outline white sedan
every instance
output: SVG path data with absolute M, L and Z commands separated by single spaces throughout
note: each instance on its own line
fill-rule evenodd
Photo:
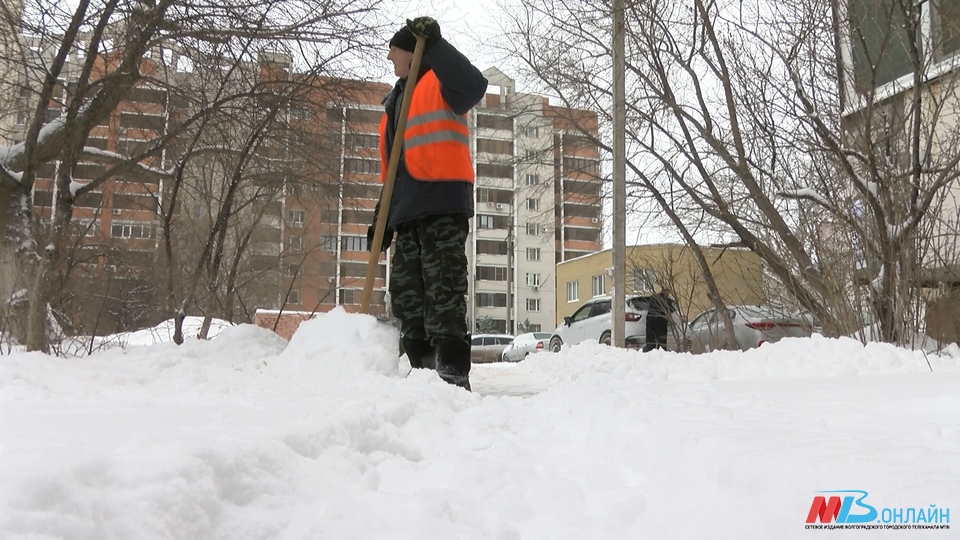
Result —
M 502 361 L 517 362 L 523 360 L 526 356 L 530 354 L 547 350 L 551 334 L 543 332 L 534 332 L 519 335 L 514 339 L 512 343 L 503 350 L 502 355 Z

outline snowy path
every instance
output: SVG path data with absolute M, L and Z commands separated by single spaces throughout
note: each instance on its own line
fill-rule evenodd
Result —
M 473 364 L 471 371 L 471 380 L 472 390 L 479 395 L 528 397 L 539 393 L 549 387 L 547 383 L 537 380 L 534 373 L 524 369 L 523 362 L 515 364 L 507 363 Z
M 0 358 L 0 539 L 276 540 L 460 538 L 470 540 L 690 539 L 801 540 L 839 535 L 847 539 L 957 538 L 960 492 L 960 360 L 845 340 L 809 339 L 779 343 L 744 353 L 719 352 L 696 356 L 656 352 L 645 355 L 596 345 L 572 347 L 557 354 L 537 354 L 518 364 L 482 364 L 472 368 L 473 394 L 445 384 L 432 372 L 398 370 L 394 336 L 384 335 L 376 322 L 333 314 L 306 326 L 288 345 L 269 332 L 248 326 L 226 329 L 218 340 L 110 352 L 83 359 L 56 359 L 34 354 Z M 933 510 L 949 530 L 811 531 L 804 524 L 815 496 L 822 490 L 861 490 L 876 511 Z

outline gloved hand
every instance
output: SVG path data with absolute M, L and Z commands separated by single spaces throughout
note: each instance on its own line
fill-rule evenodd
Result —
M 385 228 L 380 252 L 385 253 L 391 244 L 393 239 L 394 231 L 389 228 Z M 372 246 L 375 233 L 375 226 L 373 225 L 368 226 L 367 234 L 368 246 L 368 251 L 372 250 Z
M 441 34 L 440 27 L 436 20 L 431 17 L 418 17 L 412 20 L 407 20 L 407 27 L 417 36 L 421 36 L 425 38 L 425 47 L 424 52 L 428 51 L 442 38 Z

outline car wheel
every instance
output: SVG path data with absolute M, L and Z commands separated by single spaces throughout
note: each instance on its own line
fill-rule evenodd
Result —
M 609 346 L 612 342 L 611 332 L 607 331 L 601 335 L 599 342 L 601 344 Z
M 563 342 L 559 337 L 555 336 L 550 339 L 550 346 L 549 348 L 551 352 L 558 352 L 561 350 Z

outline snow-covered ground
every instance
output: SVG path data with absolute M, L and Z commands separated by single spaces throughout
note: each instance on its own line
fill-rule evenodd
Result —
M 124 348 L 131 347 L 140 347 L 172 342 L 175 330 L 175 320 L 171 318 L 164 321 L 153 327 L 103 336 L 67 336 L 53 346 L 61 356 L 85 356 L 93 352 L 97 352 L 116 347 Z M 182 330 L 185 340 L 195 339 L 199 335 L 204 317 L 188 316 L 184 319 Z M 223 329 L 232 326 L 230 322 L 219 319 L 212 319 L 207 336 L 209 340 L 218 336 Z
M 151 327 L 129 332 L 124 332 L 102 336 L 65 336 L 51 346 L 57 356 L 76 357 L 83 356 L 113 348 L 140 347 L 172 342 L 175 329 L 175 321 L 171 318 Z M 195 339 L 199 334 L 204 317 L 188 316 L 184 319 L 182 330 L 185 340 Z M 0 333 L 0 356 L 25 351 L 25 347 L 9 340 L 7 336 Z M 212 340 L 225 328 L 232 326 L 230 322 L 214 318 L 211 322 L 207 337 Z
M 334 311 L 304 324 L 290 343 L 250 324 L 225 328 L 216 340 L 109 350 L 89 357 L 62 359 L 33 353 L 0 357 L 0 538 L 9 539 L 513 539 L 790 539 L 841 535 L 847 538 L 957 538 L 960 500 L 960 360 L 847 339 L 793 339 L 747 352 L 719 352 L 697 356 L 657 351 L 646 354 L 587 344 L 532 356 L 518 364 L 477 365 L 472 369 L 473 394 L 448 385 L 429 372 L 415 371 L 396 359 L 396 334 L 370 317 Z M 847 524 L 875 510 L 874 526 L 947 526 L 951 529 L 812 530 L 807 519 L 816 496 L 851 497 L 838 511 Z

